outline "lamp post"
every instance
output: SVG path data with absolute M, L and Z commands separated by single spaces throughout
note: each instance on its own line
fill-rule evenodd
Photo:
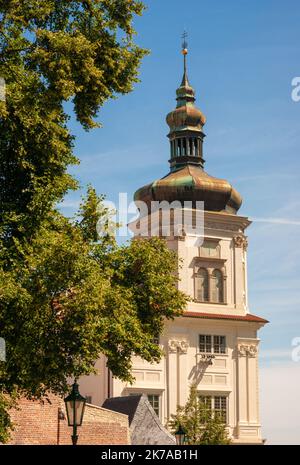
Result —
M 176 432 L 175 431 L 176 444 L 179 445 L 184 445 L 185 441 L 186 432 L 185 431 L 182 427 L 180 423 Z
M 64 400 L 66 407 L 67 416 L 68 420 L 68 425 L 73 427 L 72 444 L 76 446 L 78 438 L 77 431 L 77 427 L 82 425 L 83 418 L 86 401 L 86 398 L 82 396 L 79 392 L 78 385 L 76 380 L 72 386 L 72 391 Z

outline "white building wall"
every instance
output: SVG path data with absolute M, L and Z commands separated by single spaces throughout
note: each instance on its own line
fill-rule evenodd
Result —
M 101 375 L 80 379 L 80 388 L 82 392 L 93 396 L 93 402 L 101 405 L 107 396 L 117 396 L 143 392 L 147 394 L 155 394 L 160 396 L 160 418 L 165 425 L 171 415 L 175 413 L 178 405 L 184 405 L 188 397 L 190 385 L 194 383 L 198 386 L 198 391 L 204 395 L 226 395 L 228 404 L 228 427 L 234 441 L 244 443 L 261 443 L 259 414 L 258 383 L 258 346 L 257 331 L 262 325 L 261 323 L 233 320 L 212 319 L 192 317 L 181 317 L 171 321 L 167 321 L 160 342 L 165 355 L 159 364 L 151 364 L 137 357 L 133 358 L 133 373 L 136 381 L 132 386 L 113 378 L 109 387 L 107 381 L 108 376 L 104 356 L 98 363 Z M 225 315 L 245 316 L 247 312 L 246 239 L 243 232 L 250 223 L 247 218 L 221 213 L 205 212 L 205 238 L 220 239 L 221 257 L 225 271 L 226 302 L 222 304 L 201 303 L 192 301 L 187 304 L 187 312 L 192 313 L 205 313 Z M 168 248 L 176 251 L 183 262 L 179 270 L 179 288 L 194 299 L 194 268 L 195 260 L 199 260 L 199 239 L 186 233 L 183 237 L 167 237 Z M 211 366 L 203 361 L 199 352 L 199 334 L 205 334 L 226 336 L 227 349 L 225 354 L 216 355 Z

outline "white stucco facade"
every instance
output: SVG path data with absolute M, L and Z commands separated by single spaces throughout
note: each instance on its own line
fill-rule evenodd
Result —
M 200 395 L 210 399 L 212 406 L 217 408 L 222 406 L 230 434 L 234 443 L 262 443 L 259 410 L 258 354 L 259 342 L 257 332 L 267 321 L 249 314 L 247 292 L 247 242 L 245 231 L 250 223 L 247 218 L 227 213 L 205 211 L 204 216 L 204 241 L 215 242 L 218 256 L 203 256 L 202 237 L 190 234 L 187 227 L 183 236 L 178 237 L 170 236 L 166 237 L 169 248 L 176 251 L 180 262 L 179 273 L 180 279 L 179 288 L 192 298 L 183 316 L 167 322 L 159 341 L 165 355 L 159 364 L 150 364 L 138 358 L 133 358 L 133 374 L 136 381 L 132 386 L 110 377 L 107 371 L 104 358 L 98 361 L 99 376 L 83 377 L 80 381 L 80 388 L 83 394 L 91 396 L 94 403 L 101 405 L 106 397 L 125 395 L 142 392 L 150 395 L 155 402 L 160 419 L 165 425 L 171 414 L 176 412 L 177 405 L 184 405 L 188 397 L 190 384 L 196 384 Z M 223 278 L 223 297 L 219 303 L 197 301 L 195 293 L 195 277 L 199 268 L 208 270 L 209 277 L 215 269 L 221 270 Z M 209 345 L 200 347 L 200 335 Z M 215 341 L 222 342 L 222 349 Z

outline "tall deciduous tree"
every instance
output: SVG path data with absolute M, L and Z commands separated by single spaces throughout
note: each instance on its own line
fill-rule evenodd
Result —
M 76 182 L 66 171 L 67 165 L 79 162 L 72 153 L 73 139 L 67 127 L 68 116 L 64 110 L 64 102 L 72 100 L 78 121 L 88 130 L 99 125 L 94 119 L 103 103 L 108 99 L 131 91 L 137 79 L 139 63 L 146 52 L 133 43 L 134 31 L 132 25 L 133 16 L 142 14 L 143 4 L 136 0 L 0 0 L 0 75 L 6 81 L 6 102 L 0 102 L 0 224 L 2 235 L 9 239 L 12 235 L 23 234 L 31 235 L 37 224 L 55 202 L 59 201 L 68 189 L 76 188 Z
M 90 187 L 76 220 L 66 218 L 54 208 L 69 189 L 76 189 L 77 183 L 67 172 L 68 165 L 78 162 L 73 154 L 73 137 L 67 126 L 68 118 L 63 102 L 73 100 L 76 117 L 86 130 L 97 126 L 95 118 L 104 102 L 119 93 L 129 92 L 137 78 L 138 65 L 145 52 L 133 43 L 132 17 L 143 12 L 142 2 L 131 0 L 0 0 L 0 75 L 6 80 L 6 100 L 0 102 L 0 336 L 6 339 L 6 362 L 0 362 L 0 441 L 6 440 L 10 422 L 8 413 L 11 401 L 17 395 L 39 398 L 50 391 L 61 393 L 66 390 L 68 378 L 90 373 L 100 353 L 105 354 L 112 373 L 121 379 L 131 381 L 131 358 L 134 353 L 149 361 L 158 361 L 162 353 L 152 339 L 161 330 L 164 320 L 180 314 L 186 302 L 185 296 L 177 290 L 177 259 L 160 239 L 138 240 L 119 248 L 107 234 L 98 239 L 95 226 L 106 210 L 97 208 L 102 201 Z

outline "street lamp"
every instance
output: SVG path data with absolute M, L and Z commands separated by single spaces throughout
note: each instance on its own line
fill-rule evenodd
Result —
M 185 445 L 189 445 L 189 438 L 186 434 L 185 436 L 184 443 Z
M 182 427 L 180 423 L 176 432 L 175 431 L 176 444 L 179 445 L 184 445 L 185 441 L 186 432 L 185 431 Z
M 67 415 L 68 421 L 68 425 L 73 427 L 72 443 L 76 446 L 78 438 L 77 431 L 77 427 L 82 425 L 83 418 L 86 401 L 86 398 L 82 396 L 79 392 L 78 385 L 75 381 L 72 387 L 72 391 L 64 400 L 66 408 Z

